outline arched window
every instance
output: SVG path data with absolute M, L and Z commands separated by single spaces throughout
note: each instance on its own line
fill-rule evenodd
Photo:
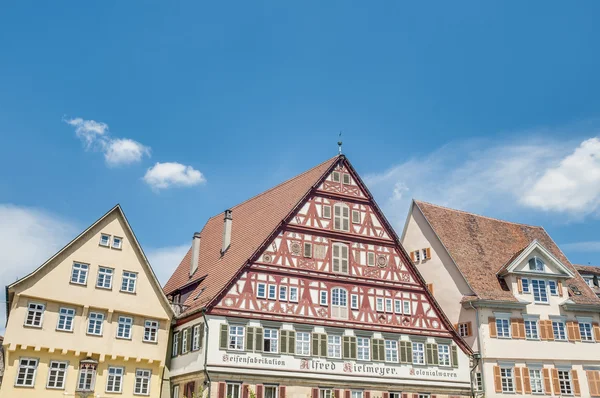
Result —
M 342 231 L 349 231 L 349 210 L 348 206 L 342 203 L 338 203 L 334 205 L 334 229 Z
M 529 268 L 531 271 L 535 271 L 542 272 L 545 270 L 545 265 L 543 261 L 539 258 L 538 257 L 534 257 L 530 259 L 529 258 L 528 264 L 529 262 Z
M 348 317 L 347 295 L 347 291 L 342 288 L 333 288 L 331 292 L 331 317 L 338 319 L 347 319 Z
M 332 264 L 332 271 L 337 273 L 341 273 L 348 274 L 348 256 L 349 250 L 348 245 L 340 243 L 334 243 L 332 249 L 333 247 Z

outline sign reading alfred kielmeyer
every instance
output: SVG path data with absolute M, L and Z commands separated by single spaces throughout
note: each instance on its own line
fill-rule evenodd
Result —
M 418 377 L 449 378 L 458 378 L 457 372 L 436 369 L 404 367 L 398 366 L 390 366 L 383 364 L 367 364 L 348 362 L 339 363 L 323 360 L 301 359 L 294 358 L 290 361 L 274 358 L 243 355 L 236 355 L 224 354 L 222 358 L 223 362 L 228 362 L 237 364 L 260 365 L 266 365 L 270 367 L 290 369 L 299 365 L 299 370 L 304 371 L 326 372 L 376 376 L 384 377 L 395 376 L 405 377 L 408 376 Z

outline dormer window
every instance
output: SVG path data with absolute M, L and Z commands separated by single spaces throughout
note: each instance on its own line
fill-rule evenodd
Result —
M 529 270 L 531 271 L 540 272 L 544 272 L 545 268 L 545 264 L 544 263 L 540 258 L 536 257 L 529 259 Z

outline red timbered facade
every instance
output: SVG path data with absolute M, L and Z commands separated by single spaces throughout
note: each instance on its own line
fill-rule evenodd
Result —
M 329 398 L 339 389 L 352 398 L 368 398 L 372 394 L 396 398 L 423 398 L 467 395 L 469 387 L 468 349 L 456 334 L 436 303 L 369 192 L 346 158 L 341 155 L 226 212 L 223 229 L 218 231 L 212 218 L 200 235 L 197 254 L 193 247 L 165 288 L 165 293 L 173 298 L 181 313 L 173 338 L 173 383 L 180 392 L 189 389 L 192 378 L 201 379 L 215 397 L 246 398 L 249 390 L 274 398 L 287 394 Z M 222 235 L 220 256 L 210 260 L 203 243 L 215 246 L 217 231 Z M 278 222 L 271 219 L 274 206 L 297 200 Z M 237 213 L 243 221 L 275 223 L 271 231 L 252 231 L 257 224 L 237 225 Z M 241 256 L 228 279 L 226 273 L 233 255 Z M 204 350 L 205 359 L 186 360 L 187 354 Z M 224 281 L 219 289 L 211 285 L 211 274 Z M 190 269 L 189 281 L 184 281 L 182 267 Z M 183 288 L 190 292 L 183 300 L 178 295 Z M 295 191 L 297 196 L 293 199 L 282 196 Z M 245 249 L 249 257 L 233 252 Z M 196 255 L 198 259 L 199 272 L 194 270 Z M 266 235 L 259 244 L 260 232 Z

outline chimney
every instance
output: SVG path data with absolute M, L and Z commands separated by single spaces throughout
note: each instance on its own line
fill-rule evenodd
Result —
M 231 241 L 232 219 L 232 210 L 228 209 L 224 213 L 224 226 L 223 231 L 222 244 L 221 255 L 223 255 L 228 249 L 230 245 Z
M 200 232 L 195 232 L 193 236 L 192 245 L 192 253 L 190 265 L 189 277 L 190 277 L 194 274 L 198 267 L 199 256 L 200 244 L 201 237 L 200 236 Z

